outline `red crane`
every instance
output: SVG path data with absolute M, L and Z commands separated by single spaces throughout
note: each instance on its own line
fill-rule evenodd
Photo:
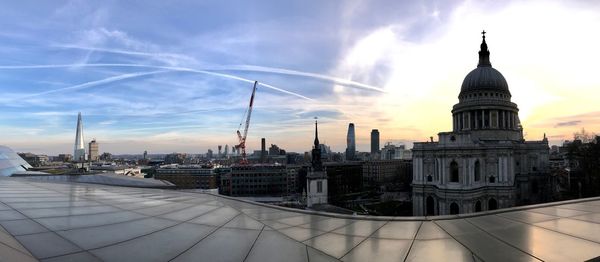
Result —
M 235 146 L 238 151 L 241 147 L 241 155 L 242 157 L 240 161 L 240 164 L 244 165 L 248 164 L 248 161 L 246 157 L 245 144 L 248 131 L 250 122 L 253 105 L 254 98 L 258 81 L 255 81 L 254 84 L 252 94 L 250 100 L 249 106 L 247 110 L 247 114 L 245 124 L 243 135 L 242 134 L 239 129 L 240 129 L 243 123 L 244 122 L 241 122 L 239 128 L 238 126 L 237 135 L 239 140 L 239 144 Z

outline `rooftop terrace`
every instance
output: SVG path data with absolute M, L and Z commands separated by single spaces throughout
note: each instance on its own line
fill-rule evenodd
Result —
M 0 177 L 0 257 L 9 261 L 204 261 L 457 261 L 520 261 L 524 260 L 577 261 L 587 260 L 600 256 L 600 198 L 508 209 L 474 215 L 458 216 L 401 218 L 397 217 L 365 217 L 301 211 L 206 194 L 157 189 L 112 186 L 61 181 L 42 181 L 25 178 Z

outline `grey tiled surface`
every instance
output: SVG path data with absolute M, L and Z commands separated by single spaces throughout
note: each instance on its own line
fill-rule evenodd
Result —
M 359 217 L 299 212 L 211 195 L 158 189 L 123 187 L 65 182 L 34 181 L 21 178 L 0 178 L 0 261 L 270 261 L 540 261 L 582 261 L 600 256 L 600 199 L 591 199 L 548 206 L 512 209 L 497 213 L 486 213 L 476 216 L 415 218 L 411 219 Z

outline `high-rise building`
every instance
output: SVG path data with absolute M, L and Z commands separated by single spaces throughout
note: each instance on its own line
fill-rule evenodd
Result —
M 74 161 L 79 162 L 85 161 L 86 155 L 84 143 L 83 128 L 82 117 L 80 112 L 79 111 L 78 116 L 76 131 L 76 136 L 74 146 Z
M 266 142 L 265 138 L 261 138 L 261 147 L 260 162 L 263 163 L 266 161 L 266 157 L 267 153 L 266 148 Z
M 226 143 L 224 150 L 224 157 L 228 157 L 229 151 L 229 147 Z
M 148 159 L 148 154 L 146 150 L 143 152 L 143 158 L 144 160 Z
M 89 144 L 89 158 L 87 158 L 91 161 L 98 161 L 99 155 L 99 146 L 95 139 L 93 139 Z
M 373 129 L 371 132 L 371 154 L 375 154 L 379 153 L 380 139 L 380 134 L 378 130 L 379 129 Z
M 210 159 L 213 158 L 213 151 L 212 149 L 208 149 L 207 152 L 206 157 Z
M 221 158 L 222 156 L 222 145 L 218 145 L 218 158 Z
M 355 140 L 355 131 L 354 124 L 350 123 L 348 128 L 347 139 L 346 159 L 347 160 L 354 160 L 355 158 L 356 147 Z

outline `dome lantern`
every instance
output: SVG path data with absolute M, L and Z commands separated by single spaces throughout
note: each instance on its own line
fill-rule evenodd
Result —
M 479 56 L 479 60 L 478 67 L 491 67 L 491 65 L 489 57 L 490 53 L 488 49 L 487 44 L 485 41 L 485 31 L 482 31 L 482 42 L 480 46 Z
M 503 75 L 497 70 L 492 67 L 489 56 L 490 54 L 485 38 L 485 30 L 482 33 L 482 41 L 479 52 L 479 61 L 477 67 L 466 76 L 462 84 L 459 98 L 470 93 L 489 92 L 501 93 L 510 97 L 510 93 L 507 82 Z

